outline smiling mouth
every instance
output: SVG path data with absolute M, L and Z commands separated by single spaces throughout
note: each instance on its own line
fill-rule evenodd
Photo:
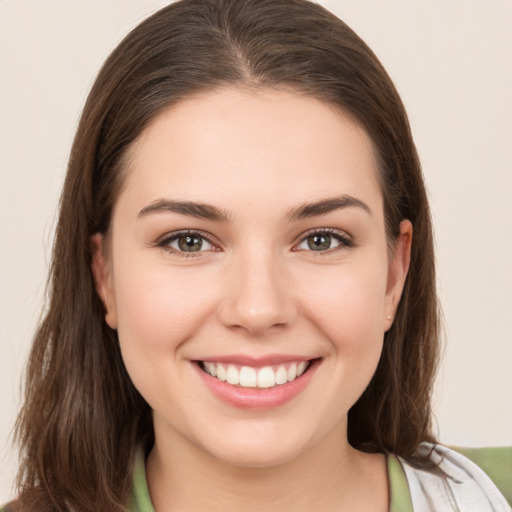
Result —
M 266 366 L 259 368 L 207 361 L 202 361 L 198 362 L 199 366 L 205 373 L 218 380 L 238 387 L 266 389 L 277 387 L 294 381 L 308 371 L 313 361 L 314 360 L 302 361 L 290 362 L 273 366 Z

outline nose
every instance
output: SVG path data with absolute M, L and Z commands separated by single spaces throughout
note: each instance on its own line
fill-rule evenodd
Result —
M 230 265 L 229 274 L 225 282 L 224 297 L 220 305 L 219 316 L 222 323 L 228 328 L 243 330 L 255 336 L 262 335 L 277 328 L 282 328 L 292 323 L 297 315 L 297 309 L 290 280 L 279 261 L 270 254 L 262 254 L 242 257 Z

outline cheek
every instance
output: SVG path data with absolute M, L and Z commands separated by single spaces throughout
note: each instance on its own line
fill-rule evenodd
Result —
M 118 266 L 115 270 L 115 291 L 119 338 L 124 351 L 144 351 L 144 357 L 160 357 L 164 352 L 175 349 L 192 336 L 201 324 L 204 317 L 215 306 L 211 283 L 211 276 L 205 276 L 199 271 L 189 268 L 184 271 L 160 264 L 147 264 L 142 258 L 139 262 L 134 259 L 124 261 L 119 257 Z M 205 286 L 209 281 L 211 286 Z
M 317 275 L 312 286 L 303 289 L 301 295 L 308 298 L 307 303 L 303 307 L 308 308 L 310 316 L 314 318 L 315 322 L 335 345 L 337 350 L 364 350 L 367 343 L 372 343 L 376 340 L 382 340 L 384 333 L 383 317 L 385 304 L 386 274 L 384 266 L 378 263 L 373 265 L 359 265 L 341 266 L 333 271 L 329 268 L 325 276 Z
M 341 411 L 347 411 L 355 403 L 369 383 L 375 372 L 381 355 L 384 337 L 384 315 L 386 280 L 387 276 L 383 265 L 377 262 L 372 265 L 353 265 L 341 266 L 334 272 L 331 268 L 323 280 L 320 274 L 315 281 L 316 285 L 309 287 L 309 301 L 303 306 L 308 308 L 308 315 L 314 324 L 315 328 L 320 330 L 323 337 L 330 342 L 330 355 L 325 362 L 330 368 L 337 390 L 332 398 L 335 404 L 334 408 Z M 343 393 L 339 393 L 339 389 L 343 389 Z
M 117 258 L 115 272 L 115 292 L 118 323 L 118 335 L 123 361 L 133 383 L 153 409 L 164 410 L 171 404 L 177 405 L 176 395 L 168 390 L 180 389 L 181 396 L 185 396 L 187 388 L 186 384 L 188 376 L 182 371 L 183 347 L 187 347 L 213 308 L 212 287 L 206 287 L 207 277 L 199 272 L 186 272 L 164 265 L 150 263 L 142 258 L 138 261 L 134 258 Z M 170 403 L 161 402 L 163 398 Z

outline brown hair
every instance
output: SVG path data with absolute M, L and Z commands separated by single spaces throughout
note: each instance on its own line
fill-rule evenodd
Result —
M 401 219 L 409 219 L 415 228 L 409 274 L 392 328 L 387 332 L 379 366 L 369 386 L 349 413 L 348 439 L 353 446 L 367 452 L 392 452 L 411 460 L 420 441 L 432 440 L 430 397 L 438 350 L 438 324 L 431 220 L 422 175 L 404 108 L 388 75 L 370 49 L 349 27 L 322 7 L 304 0 L 182 0 L 161 10 L 136 27 L 111 54 L 101 70 L 86 102 L 73 145 L 61 201 L 49 283 L 49 306 L 35 337 L 26 375 L 25 402 L 18 419 L 16 432 L 23 456 L 18 479 L 24 510 L 61 510 L 73 507 L 81 511 L 123 510 L 131 484 L 131 473 L 136 446 L 153 433 L 149 407 L 131 383 L 122 361 L 117 336 L 104 321 L 105 310 L 96 293 L 91 270 L 91 235 L 109 231 L 112 209 L 122 184 L 123 156 L 152 119 L 170 105 L 200 91 L 225 85 L 288 89 L 328 102 L 349 113 L 370 135 L 378 155 L 388 237 L 391 241 L 397 236 Z

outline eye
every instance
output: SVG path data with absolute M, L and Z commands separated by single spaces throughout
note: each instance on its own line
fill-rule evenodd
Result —
M 353 247 L 354 245 L 353 241 L 346 235 L 333 230 L 318 230 L 306 234 L 306 235 L 296 247 L 296 250 L 302 250 L 318 252 L 325 252 L 344 247 Z
M 203 235 L 201 233 L 190 231 L 184 231 L 180 232 L 174 233 L 161 239 L 157 244 L 160 247 L 171 250 L 172 252 L 187 256 L 196 253 L 214 250 L 215 246 Z

